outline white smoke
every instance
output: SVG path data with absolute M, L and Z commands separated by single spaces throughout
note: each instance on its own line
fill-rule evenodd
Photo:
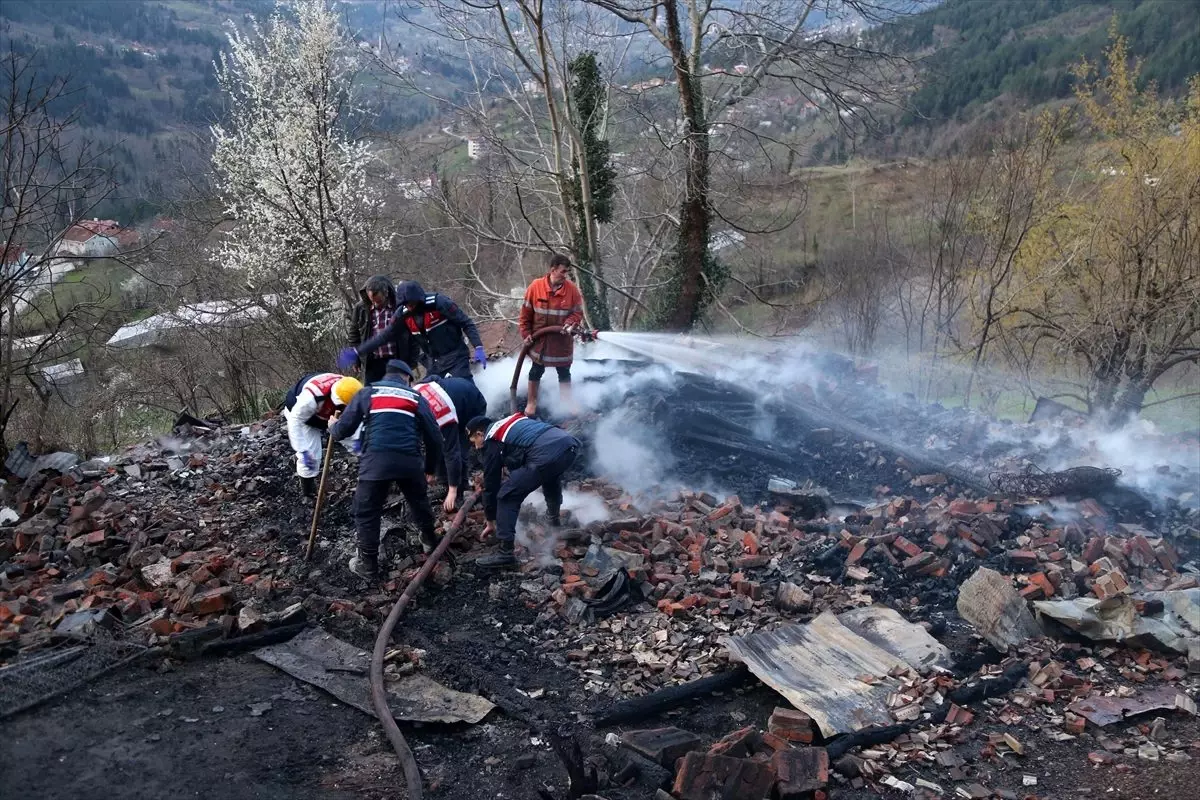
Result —
M 560 543 L 559 531 L 549 526 L 546 519 L 547 506 L 543 492 L 539 489 L 526 499 L 516 529 L 516 544 L 523 548 L 540 564 L 546 565 L 554 562 L 556 551 Z M 580 526 L 609 519 L 610 515 L 604 500 L 596 494 L 564 489 L 562 509 L 565 515 L 568 511 Z
M 633 412 L 626 408 L 618 408 L 601 419 L 596 428 L 593 446 L 594 464 L 598 472 L 632 495 L 660 494 L 670 482 L 670 475 L 674 465 L 670 446 L 660 431 L 646 424 Z
M 661 364 L 629 369 L 630 353 L 598 342 L 579 346 L 571 370 L 574 408 L 568 408 L 560 394 L 556 372 L 549 368 L 541 382 L 538 408 L 552 418 L 565 419 L 580 413 L 602 415 L 596 420 L 593 452 L 580 457 L 592 458 L 591 469 L 631 494 L 638 494 L 660 490 L 665 485 L 673 463 L 669 446 L 660 432 L 645 424 L 622 401 L 649 391 L 670 391 L 680 379 L 670 367 Z M 511 413 L 510 385 L 517 359 L 511 357 L 489 363 L 488 369 L 475 372 L 475 382 L 488 401 L 489 413 L 495 416 Z M 517 390 L 522 410 L 527 391 L 529 359 L 523 363 Z
M 564 490 L 563 497 L 562 512 L 570 512 L 578 525 L 585 526 L 594 522 L 605 521 L 609 519 L 611 515 L 603 499 L 594 493 L 569 490 Z M 529 496 L 526 502 L 527 507 L 538 514 L 546 514 L 546 502 L 541 489 Z

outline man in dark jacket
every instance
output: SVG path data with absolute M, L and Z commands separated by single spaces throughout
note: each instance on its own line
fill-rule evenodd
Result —
M 519 511 L 525 498 L 540 486 L 544 492 L 550 524 L 559 526 L 562 500 L 561 476 L 573 465 L 581 443 L 564 430 L 517 413 L 496 421 L 482 416 L 468 421 L 468 433 L 474 446 L 483 451 L 485 534 L 496 532 L 500 547 L 496 553 L 480 558 L 476 563 L 482 567 L 501 568 L 515 565 L 514 542 Z M 506 466 L 509 472 L 507 479 L 503 478 L 502 471 Z
M 466 422 L 486 413 L 487 401 L 472 381 L 463 378 L 432 375 L 422 380 L 415 387 L 429 405 L 442 434 L 445 477 L 448 491 L 443 506 L 445 513 L 453 513 L 459 496 L 465 493 L 468 477 L 467 461 L 469 442 L 466 432 Z
M 410 387 L 411 370 L 405 362 L 395 359 L 388 362 L 383 379 L 360 390 L 330 430 L 331 439 L 340 440 L 351 436 L 361 423 L 365 426 L 360 438 L 359 474 L 354 505 L 357 534 L 357 555 L 350 560 L 349 567 L 353 573 L 369 580 L 378 577 L 378 552 L 382 511 L 391 486 L 395 484 L 404 496 L 412 517 L 420 529 L 422 542 L 427 552 L 436 544 L 433 513 L 427 494 L 427 481 L 431 481 L 441 454 L 441 438 L 430 408 L 421 395 Z
M 348 342 L 351 348 L 358 347 L 365 341 L 387 329 L 399 306 L 392 281 L 385 275 L 375 275 L 368 279 L 360 289 L 361 301 L 355 304 L 348 315 L 347 326 Z M 357 364 L 364 383 L 372 383 L 382 378 L 385 373 L 387 360 L 395 358 L 405 361 L 414 370 L 418 364 L 418 348 L 406 326 L 396 326 L 377 350 L 359 359 Z
M 477 361 L 486 369 L 486 356 L 476 324 L 450 298 L 438 293 L 429 294 L 416 282 L 404 281 L 397 288 L 397 298 L 404 312 L 398 311 L 386 328 L 360 344 L 342 351 L 338 358 L 338 365 L 352 365 L 354 361 L 372 353 L 392 337 L 396 328 L 405 327 L 418 343 L 425 356 L 423 360 L 429 374 L 446 375 L 471 379 L 470 362 Z M 464 334 L 474 349 L 473 356 L 463 338 Z

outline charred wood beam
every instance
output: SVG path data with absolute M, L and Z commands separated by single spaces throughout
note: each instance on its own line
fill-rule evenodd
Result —
M 697 430 L 720 430 L 724 433 L 746 439 L 754 438 L 753 432 L 750 428 L 732 421 L 729 417 L 705 410 L 692 410 L 686 415 L 679 418 L 682 425 Z
M 677 435 L 682 439 L 740 455 L 747 455 L 759 460 L 786 467 L 793 467 L 798 459 L 798 455 L 794 453 L 786 453 L 772 450 L 761 445 L 689 431 L 681 431 Z
M 614 704 L 595 719 L 595 728 L 602 728 L 641 720 L 686 704 L 691 701 L 715 692 L 733 689 L 743 685 L 751 679 L 751 673 L 743 665 L 732 670 L 679 685 L 665 688 L 644 696 L 628 699 Z
M 294 637 L 307 627 L 307 622 L 301 622 L 282 626 L 255 633 L 227 639 L 222 639 L 206 643 L 201 649 L 201 655 L 210 656 L 225 656 L 284 642 Z
M 1018 687 L 1028 672 L 1028 665 L 1022 661 L 1009 667 L 1000 678 L 980 682 L 961 687 L 950 694 L 949 699 L 955 705 L 964 706 L 1008 693 Z M 916 728 L 918 723 L 905 723 L 884 727 L 867 729 L 835 738 L 825 746 L 830 760 L 835 760 L 854 748 L 887 743 Z M 920 725 L 941 724 L 949 713 L 950 704 L 946 704 Z

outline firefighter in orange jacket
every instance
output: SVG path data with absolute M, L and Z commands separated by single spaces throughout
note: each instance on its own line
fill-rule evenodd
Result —
M 569 410 L 573 405 L 570 368 L 573 358 L 573 340 L 569 329 L 576 327 L 583 321 L 583 300 L 579 289 L 567 277 L 571 262 L 565 255 L 557 254 L 552 257 L 548 274 L 533 281 L 527 289 L 519 318 L 519 329 L 525 345 L 530 345 L 529 354 L 532 364 L 528 376 L 528 399 L 524 414 L 530 417 L 536 416 L 540 381 L 547 367 L 555 367 L 559 380 L 560 396 Z M 565 326 L 569 332 L 545 334 L 534 341 L 533 333 L 547 326 Z

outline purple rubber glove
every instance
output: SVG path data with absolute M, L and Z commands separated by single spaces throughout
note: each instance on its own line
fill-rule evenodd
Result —
M 301 461 L 305 469 L 309 471 L 317 469 L 316 457 L 310 452 L 306 451 L 301 454 Z
M 482 368 L 486 369 L 487 360 L 485 350 L 483 346 L 478 346 L 474 348 L 474 360 L 481 364 Z
M 354 366 L 358 359 L 358 354 L 355 348 L 350 347 L 341 350 L 337 357 L 336 363 L 339 370 L 345 371 L 350 369 Z

